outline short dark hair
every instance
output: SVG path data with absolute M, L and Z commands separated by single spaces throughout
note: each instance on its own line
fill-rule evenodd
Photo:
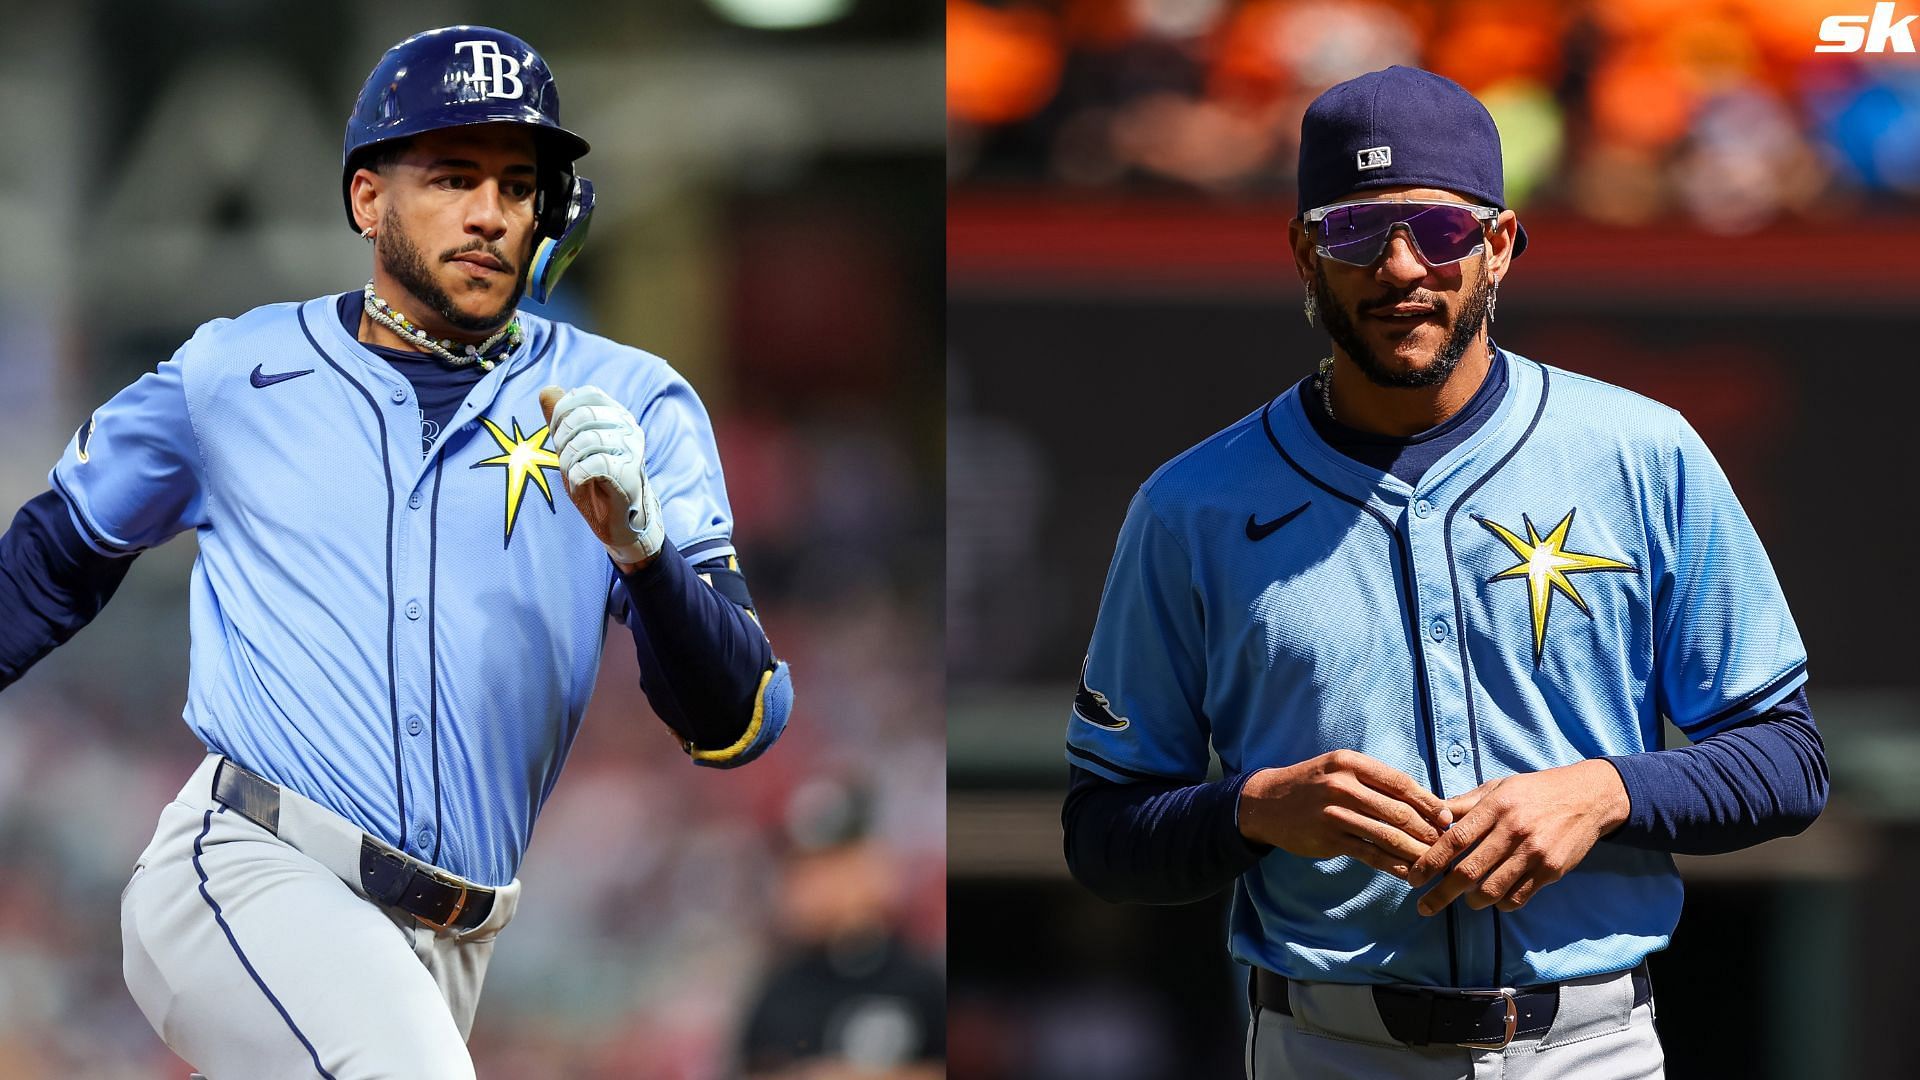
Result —
M 389 167 L 398 163 L 403 156 L 411 149 L 412 138 L 408 136 L 381 143 L 363 152 L 356 160 L 355 168 L 366 168 L 382 174 Z

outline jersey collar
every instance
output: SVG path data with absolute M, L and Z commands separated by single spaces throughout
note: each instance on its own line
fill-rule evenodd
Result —
M 335 312 L 343 294 L 331 294 L 306 303 L 303 313 L 318 340 L 337 361 L 351 361 L 364 370 L 373 372 L 383 382 L 405 382 L 405 378 L 393 369 L 391 364 L 346 330 Z M 551 323 L 541 317 L 524 313 L 519 314 L 524 331 L 520 344 L 512 350 L 479 382 L 480 386 L 496 387 L 515 372 L 526 367 L 540 352 L 552 330 Z
M 406 375 L 347 332 L 335 310 L 341 294 L 333 294 L 305 302 L 298 310 L 313 344 L 351 381 L 375 401 L 393 393 L 395 401 L 409 400 L 414 391 Z M 486 414 L 510 379 L 537 363 L 553 343 L 553 323 L 543 318 L 521 314 L 526 331 L 520 344 L 469 389 L 456 421 L 468 421 Z M 459 423 L 445 425 L 426 458 L 416 455 L 402 455 L 408 470 L 435 459 Z
M 1524 442 L 1546 391 L 1542 366 L 1509 350 L 1501 350 L 1507 361 L 1507 386 L 1491 417 L 1477 431 L 1430 466 L 1417 487 L 1357 461 L 1329 445 L 1313 427 L 1304 412 L 1301 383 L 1294 386 L 1268 404 L 1262 419 L 1276 452 L 1316 482 L 1361 501 L 1378 500 L 1398 506 L 1413 498 L 1468 485 L 1490 470 Z

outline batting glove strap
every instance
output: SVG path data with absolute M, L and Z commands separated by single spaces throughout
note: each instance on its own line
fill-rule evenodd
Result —
M 636 505 L 629 509 L 628 526 L 634 538 L 631 543 L 619 546 L 607 545 L 609 553 L 618 563 L 629 564 L 649 562 L 659 554 L 666 542 L 661 509 L 653 487 L 642 471 L 639 478 L 641 493 Z

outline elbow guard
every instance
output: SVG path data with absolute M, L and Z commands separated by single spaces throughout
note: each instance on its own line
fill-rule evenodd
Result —
M 702 749 L 683 741 L 685 750 L 696 765 L 714 768 L 735 768 L 754 760 L 776 741 L 784 730 L 793 704 L 793 693 L 789 666 L 783 661 L 776 660 L 772 669 L 763 674 L 754 698 L 752 715 L 744 732 L 732 745 L 718 749 Z

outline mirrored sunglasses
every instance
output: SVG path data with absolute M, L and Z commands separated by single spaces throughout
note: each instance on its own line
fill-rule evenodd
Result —
M 1369 266 L 1380 258 L 1395 228 L 1404 226 L 1419 257 L 1431 268 L 1457 263 L 1485 248 L 1484 230 L 1497 220 L 1500 212 L 1497 208 L 1451 202 L 1414 200 L 1396 201 L 1371 200 L 1330 205 L 1306 211 L 1302 220 L 1313 229 L 1319 255 L 1356 266 Z

